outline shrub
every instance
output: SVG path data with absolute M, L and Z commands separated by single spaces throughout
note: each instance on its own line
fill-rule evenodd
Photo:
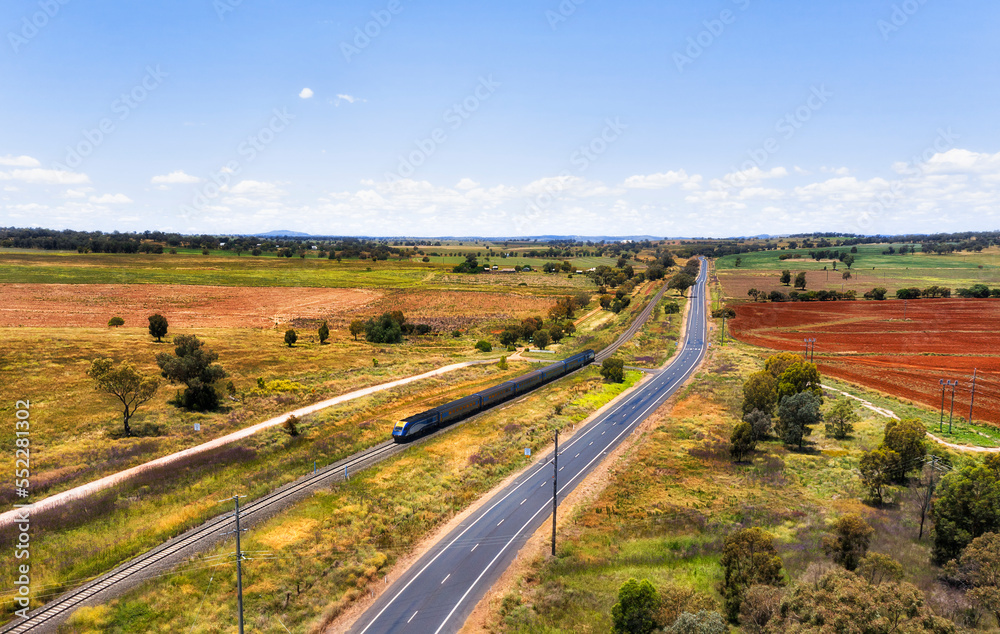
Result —
M 108 324 L 109 327 L 118 327 L 124 325 L 124 319 L 118 316 L 116 316 L 109 319 Z
M 475 348 L 481 352 L 487 353 L 492 351 L 492 345 L 489 341 L 485 340 L 480 340 L 475 344 Z
M 329 337 L 329 329 L 326 321 L 322 324 L 319 328 L 317 332 L 320 344 L 324 344 Z
M 605 381 L 611 383 L 620 383 L 624 382 L 624 364 L 623 359 L 613 358 L 603 360 L 600 372 Z
M 645 579 L 640 582 L 632 577 L 619 588 L 618 601 L 612 608 L 612 632 L 616 634 L 652 634 L 657 625 L 655 618 L 660 601 L 659 595 L 651 583 Z
M 285 432 L 289 434 L 289 436 L 294 437 L 298 436 L 300 432 L 299 431 L 298 426 L 301 421 L 296 415 L 289 415 L 284 422 L 282 426 Z
M 823 542 L 823 550 L 836 563 L 851 571 L 855 570 L 866 553 L 875 531 L 858 513 L 848 513 L 838 519 L 834 524 L 833 528 L 835 535 L 826 537 Z
M 397 316 L 390 313 L 385 313 L 379 317 L 368 320 L 364 326 L 365 337 L 367 342 L 376 343 L 393 344 L 402 342 L 402 313 Z
M 284 341 L 290 348 L 297 340 L 297 332 L 293 329 L 288 329 L 285 333 L 284 337 Z

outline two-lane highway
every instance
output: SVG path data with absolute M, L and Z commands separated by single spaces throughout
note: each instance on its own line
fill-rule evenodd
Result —
M 508 566 L 527 539 L 550 516 L 553 498 L 552 465 L 549 461 L 531 469 L 496 495 L 422 557 L 375 602 L 356 622 L 351 631 L 357 634 L 379 634 L 389 632 L 439 633 L 458 631 L 480 598 Z M 666 367 L 559 448 L 557 498 L 561 500 L 574 489 L 591 470 L 652 412 L 676 391 L 698 366 L 705 355 L 707 327 L 705 293 L 708 263 L 702 259 L 702 268 L 692 289 L 687 329 L 683 349 Z

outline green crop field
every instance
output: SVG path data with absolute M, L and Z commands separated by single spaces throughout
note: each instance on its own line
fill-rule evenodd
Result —
M 945 255 L 927 254 L 922 253 L 918 244 L 916 253 L 882 255 L 889 245 L 875 244 L 877 245 L 858 245 L 853 268 L 861 270 L 882 269 L 972 269 L 980 267 L 1000 268 L 1000 247 L 993 247 L 978 253 L 954 253 Z M 830 250 L 849 251 L 850 247 L 831 247 L 827 249 L 803 249 L 766 251 L 726 256 L 715 261 L 717 270 L 821 270 L 832 265 L 830 260 L 816 261 L 809 256 L 809 250 Z M 780 255 L 798 254 L 802 257 L 783 260 L 779 260 Z M 890 246 L 898 249 L 903 243 L 895 243 Z M 741 258 L 740 266 L 736 267 L 736 258 Z M 846 268 L 842 263 L 838 263 L 838 269 Z

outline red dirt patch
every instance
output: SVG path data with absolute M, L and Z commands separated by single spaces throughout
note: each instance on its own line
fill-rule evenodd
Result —
M 383 295 L 376 291 L 337 288 L 239 287 L 179 285 L 31 284 L 0 284 L 0 293 L 4 298 L 0 311 L 0 327 L 22 326 L 61 327 L 103 327 L 113 315 L 123 317 L 126 327 L 147 326 L 147 316 L 158 312 L 166 316 L 172 327 L 267 327 L 297 319 L 335 318 L 358 312 Z
M 977 369 L 975 420 L 1000 424 L 1000 334 L 996 326 L 1000 321 L 1000 300 L 943 299 L 908 301 L 903 319 L 904 302 L 898 301 L 872 302 L 873 301 L 746 304 L 737 308 L 737 317 L 731 322 L 732 334 L 741 341 L 778 350 L 804 351 L 803 339 L 816 337 L 815 360 L 821 372 L 934 407 L 940 406 L 941 392 L 939 378 L 960 380 L 955 402 L 955 415 L 968 416 L 972 372 Z

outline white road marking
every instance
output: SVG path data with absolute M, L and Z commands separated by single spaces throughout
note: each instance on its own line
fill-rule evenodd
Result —
M 471 552 L 475 550 L 475 549 L 478 548 L 478 544 L 479 545 L 478 543 L 471 549 L 473 550 L 469 552 Z
M 499 523 L 497 524 L 498 528 L 504 521 L 504 519 L 501 519 Z
M 522 505 L 526 502 L 526 499 L 525 499 L 519 504 Z
M 450 576 L 451 573 L 450 573 L 442 580 L 441 584 L 445 583 Z
M 418 612 L 419 611 L 415 611 L 408 620 L 407 623 L 410 623 L 416 615 Z

